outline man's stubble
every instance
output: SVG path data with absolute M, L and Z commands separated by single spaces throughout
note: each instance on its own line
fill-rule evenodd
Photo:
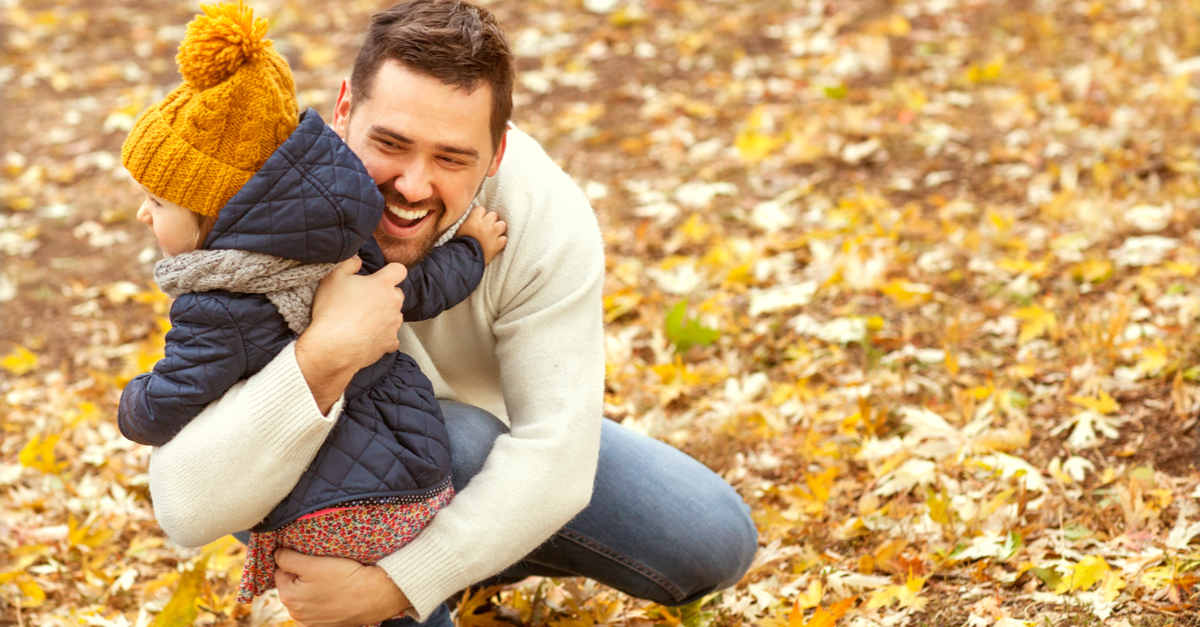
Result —
M 422 239 L 405 241 L 394 237 L 386 232 L 383 222 L 388 217 L 382 216 L 374 234 L 386 261 L 392 263 L 400 263 L 410 268 L 422 261 L 445 230 L 439 231 L 435 227 L 442 219 L 446 212 L 445 203 L 439 198 L 429 198 L 417 203 L 409 202 L 389 184 L 379 186 L 380 193 L 384 196 L 386 203 L 408 210 L 414 211 L 429 210 L 428 214 L 423 220 L 432 220 L 435 226 Z M 384 212 L 390 211 L 385 206 Z

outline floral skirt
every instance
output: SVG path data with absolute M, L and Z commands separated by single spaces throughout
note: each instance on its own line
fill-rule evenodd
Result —
M 447 483 L 446 487 L 426 500 L 414 503 L 376 504 L 332 508 L 311 513 L 274 531 L 252 534 L 237 601 L 245 603 L 275 587 L 274 577 L 276 569 L 274 553 L 278 548 L 288 548 L 307 555 L 343 557 L 368 565 L 394 552 L 412 540 L 449 501 L 453 495 L 453 488 Z

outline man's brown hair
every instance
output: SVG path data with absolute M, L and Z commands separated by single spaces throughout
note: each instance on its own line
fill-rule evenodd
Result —
M 485 84 L 491 88 L 492 110 L 489 124 L 494 149 L 498 147 L 512 112 L 512 93 L 515 71 L 513 58 L 504 33 L 489 10 L 456 0 L 409 0 L 374 15 L 364 43 L 355 61 L 351 75 L 352 107 L 370 98 L 380 65 L 389 60 L 397 61 L 408 69 L 470 92 Z

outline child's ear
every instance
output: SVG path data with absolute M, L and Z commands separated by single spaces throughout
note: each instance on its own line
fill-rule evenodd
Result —
M 208 235 L 212 230 L 219 216 L 211 216 L 195 214 L 197 216 L 198 234 L 198 239 L 195 246 L 197 249 L 201 248 Z

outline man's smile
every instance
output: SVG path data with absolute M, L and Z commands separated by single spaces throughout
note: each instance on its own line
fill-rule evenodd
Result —
M 407 208 L 391 202 L 386 202 L 387 210 L 384 214 L 383 225 L 388 234 L 397 237 L 406 237 L 414 235 L 420 230 L 425 220 L 432 212 L 427 208 Z

